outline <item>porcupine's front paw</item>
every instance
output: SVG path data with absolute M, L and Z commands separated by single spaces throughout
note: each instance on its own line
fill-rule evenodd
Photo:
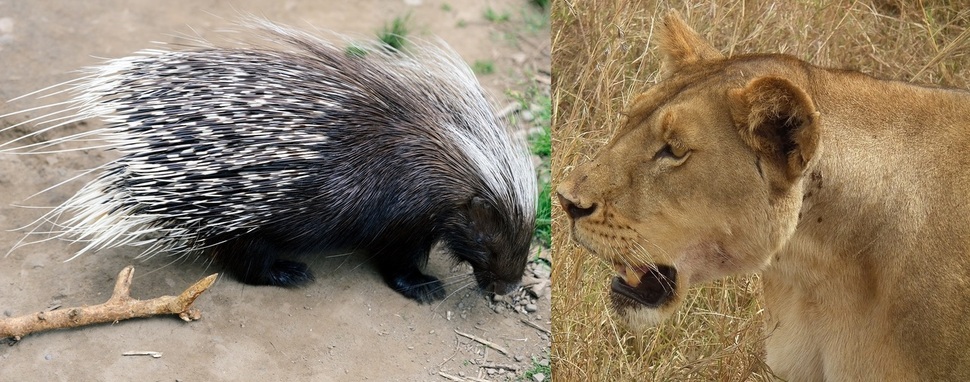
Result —
M 384 274 L 385 281 L 391 288 L 405 296 L 421 303 L 430 303 L 445 298 L 445 290 L 442 282 L 438 279 L 432 276 L 426 275 L 416 270 L 412 270 L 408 272 L 389 274 Z

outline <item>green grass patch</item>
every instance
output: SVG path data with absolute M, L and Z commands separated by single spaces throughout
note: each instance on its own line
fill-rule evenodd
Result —
M 536 215 L 536 236 L 544 246 L 549 247 L 552 239 L 551 216 L 552 207 L 551 194 L 550 160 L 551 156 L 551 100 L 549 95 L 534 89 L 524 95 L 512 96 L 517 98 L 523 109 L 533 114 L 532 124 L 540 130 L 529 136 L 529 145 L 531 153 L 539 157 L 542 161 L 538 169 L 539 191 Z
M 473 72 L 478 75 L 486 75 L 494 73 L 495 70 L 493 61 L 489 60 L 476 60 L 472 66 Z
M 539 11 L 532 9 L 522 9 L 521 16 L 527 30 L 532 33 L 539 33 L 544 31 L 548 31 L 548 27 L 550 22 L 550 14 L 548 10 L 543 10 Z
M 484 18 L 489 21 L 495 23 L 500 23 L 509 21 L 511 16 L 509 12 L 505 11 L 501 12 L 497 11 L 490 7 L 487 7 L 484 13 Z
M 345 48 L 345 54 L 349 57 L 363 57 L 367 55 L 367 50 L 357 45 L 350 45 Z
M 551 158 L 551 100 L 547 95 L 537 97 L 539 107 L 533 110 L 534 123 L 538 126 L 542 128 L 542 132 L 533 134 L 530 138 L 530 143 L 531 149 L 534 154 L 546 159 Z
M 540 192 L 538 196 L 536 219 L 536 236 L 545 247 L 550 247 L 552 238 L 551 219 L 551 184 L 549 180 L 540 181 Z
M 400 17 L 395 17 L 390 23 L 386 24 L 378 34 L 378 38 L 383 44 L 392 49 L 398 51 L 402 50 L 406 43 L 409 32 L 408 24 L 410 20 L 410 14 Z
M 534 381 L 533 377 L 537 374 L 542 374 L 545 376 L 544 381 L 551 381 L 551 367 L 547 362 L 545 365 L 541 364 L 537 359 L 533 358 L 531 366 L 528 370 L 527 369 L 520 380 L 527 381 Z

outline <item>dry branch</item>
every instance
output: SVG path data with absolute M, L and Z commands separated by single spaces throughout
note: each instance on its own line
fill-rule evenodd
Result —
M 520 368 L 518 366 L 505 364 L 498 364 L 492 363 L 490 364 L 481 365 L 478 367 L 482 368 L 495 369 L 500 369 L 509 371 L 514 372 L 518 372 Z
M 507 356 L 509 352 L 504 348 L 494 343 L 470 334 L 468 334 L 461 332 L 456 329 L 455 331 L 457 334 L 475 341 L 481 343 L 481 344 L 494 349 Z
M 0 338 L 12 337 L 16 341 L 29 334 L 46 330 L 77 327 L 100 323 L 117 322 L 125 319 L 170 314 L 178 314 L 185 322 L 201 319 L 201 312 L 190 307 L 196 298 L 212 285 L 218 274 L 213 274 L 200 280 L 177 296 L 163 296 L 147 300 L 139 300 L 130 297 L 130 289 L 134 270 L 133 266 L 128 266 L 120 272 L 111 297 L 108 301 L 100 305 L 77 307 L 48 311 L 43 311 L 33 314 L 0 320 Z
M 456 376 L 451 375 L 443 372 L 438 372 L 439 376 L 441 376 L 451 381 L 458 382 L 465 382 L 464 378 L 463 378 Z
M 153 351 L 128 351 L 130 352 L 126 352 L 122 353 L 122 356 L 149 356 L 153 358 L 159 358 L 163 357 L 161 352 Z
M 450 381 L 457 382 L 490 382 L 490 381 L 483 379 L 472 377 L 463 377 L 451 375 L 443 372 L 438 371 L 438 375 Z
M 551 335 L 551 331 L 540 326 L 525 319 L 520 319 L 520 321 L 524 324 L 542 332 L 548 335 Z

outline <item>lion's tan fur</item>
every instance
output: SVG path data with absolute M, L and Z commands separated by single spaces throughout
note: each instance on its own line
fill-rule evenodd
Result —
M 574 239 L 611 263 L 632 266 L 663 264 L 678 268 L 677 289 L 671 302 L 658 308 L 639 307 L 618 312 L 634 330 L 654 323 L 676 309 L 689 286 L 727 275 L 761 271 L 768 317 L 767 361 L 777 375 L 790 381 L 921 380 L 970 380 L 970 154 L 970 93 L 876 79 L 859 73 L 818 68 L 784 55 L 752 55 L 724 58 L 674 14 L 661 29 L 664 80 L 630 104 L 625 124 L 591 162 L 576 168 L 557 188 L 563 199 L 594 212 L 572 221 Z M 688 155 L 678 160 L 655 154 L 667 144 Z

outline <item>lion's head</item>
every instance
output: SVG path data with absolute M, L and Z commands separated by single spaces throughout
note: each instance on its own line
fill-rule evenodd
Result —
M 615 267 L 618 274 L 610 287 L 614 310 L 635 330 L 653 326 L 677 308 L 690 286 L 724 276 L 755 271 L 764 267 L 795 231 L 801 206 L 803 173 L 818 152 L 818 113 L 806 90 L 811 87 L 811 78 L 796 59 L 780 55 L 753 55 L 724 58 L 675 14 L 666 18 L 659 37 L 663 80 L 628 105 L 625 122 L 591 162 L 576 167 L 558 186 L 559 200 L 571 221 L 573 239 Z

